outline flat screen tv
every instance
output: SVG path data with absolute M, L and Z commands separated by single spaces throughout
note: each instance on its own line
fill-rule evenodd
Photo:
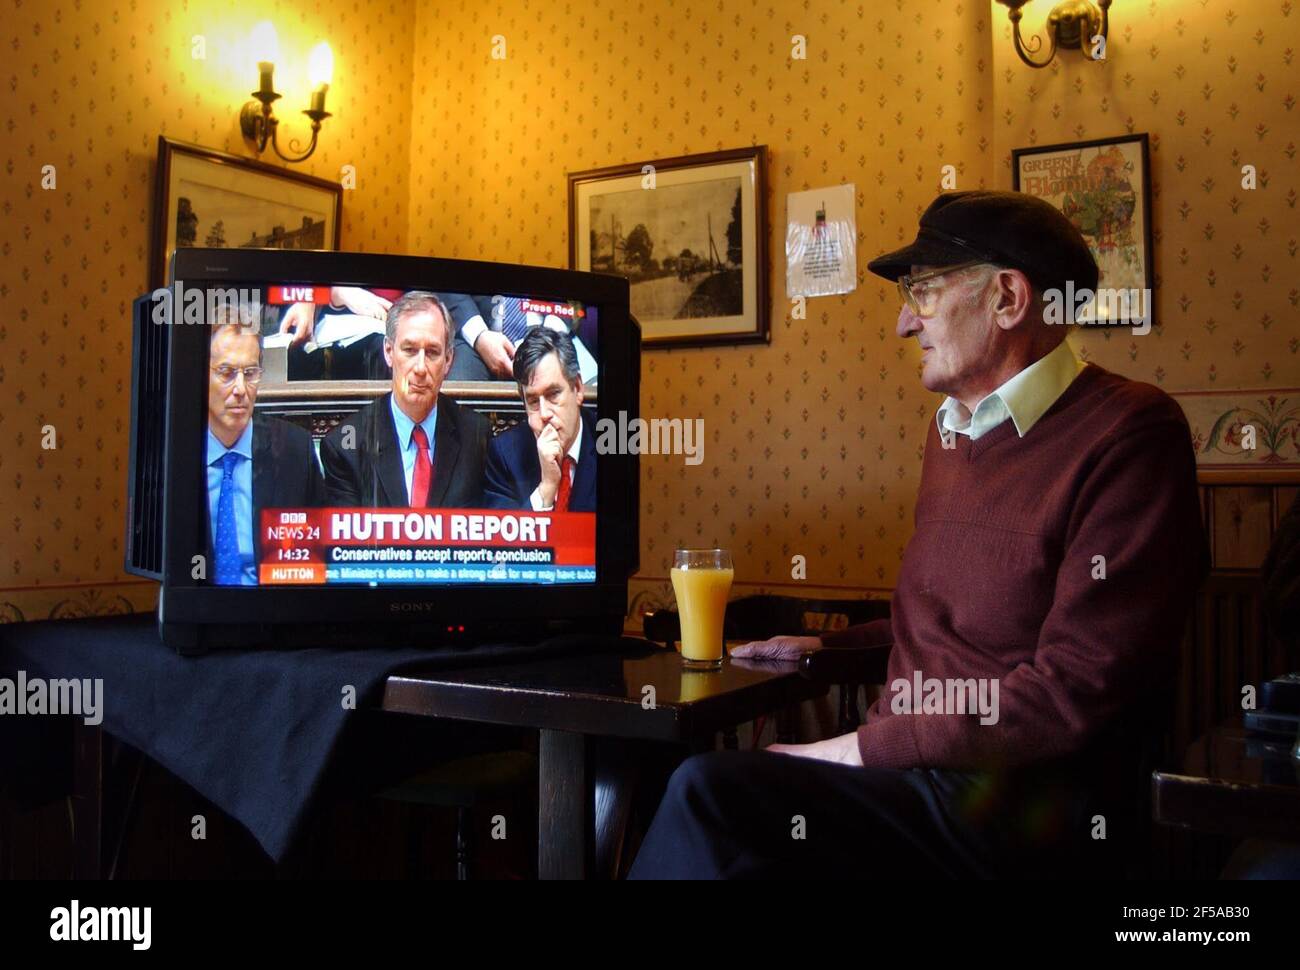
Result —
M 628 311 L 628 281 L 617 277 L 518 265 L 404 256 L 256 249 L 180 249 L 173 259 L 169 283 L 134 304 L 133 374 L 126 558 L 128 571 L 160 581 L 159 624 L 162 640 L 185 653 L 232 645 L 334 643 L 441 644 L 619 632 L 626 609 L 628 576 L 638 568 L 638 457 L 618 442 L 638 416 L 639 330 Z

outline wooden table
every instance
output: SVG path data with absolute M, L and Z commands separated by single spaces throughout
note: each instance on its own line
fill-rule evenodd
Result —
M 1224 723 L 1189 746 L 1182 772 L 1154 772 L 1152 813 L 1156 821 L 1199 831 L 1238 837 L 1253 837 L 1300 841 L 1300 762 L 1290 756 L 1294 740 L 1273 739 L 1246 733 L 1239 718 Z
M 595 793 L 591 741 L 603 737 L 680 743 L 711 748 L 713 734 L 823 694 L 825 689 L 798 675 L 796 663 L 725 661 L 720 670 L 709 672 L 684 671 L 678 653 L 649 646 L 635 651 L 558 657 L 525 663 L 448 671 L 408 671 L 388 678 L 382 705 L 386 711 L 536 729 L 540 732 L 538 873 L 541 878 L 584 878 L 592 868 L 595 840 Z

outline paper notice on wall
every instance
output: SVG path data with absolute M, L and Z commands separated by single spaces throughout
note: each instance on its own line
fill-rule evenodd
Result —
M 787 297 L 831 295 L 852 292 L 856 287 L 856 244 L 855 189 L 853 183 L 827 188 L 787 194 Z

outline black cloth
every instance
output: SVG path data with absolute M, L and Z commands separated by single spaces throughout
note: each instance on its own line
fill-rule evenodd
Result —
M 531 509 L 530 496 L 542 480 L 535 435 L 526 421 L 521 421 L 512 428 L 498 435 L 489 442 L 485 470 L 485 497 L 488 507 L 503 509 Z M 580 408 L 583 430 L 568 510 L 575 512 L 596 512 L 596 487 L 597 467 L 594 422 L 586 408 Z
M 990 878 L 1007 875 L 1079 875 L 1081 868 L 1102 867 L 1104 850 L 1092 836 L 1093 799 L 1059 777 L 1023 775 L 1012 777 L 944 770 L 863 768 L 771 753 L 725 751 L 692 756 L 676 770 L 629 873 L 631 879 L 798 878 Z
M 340 423 L 321 440 L 320 454 L 325 473 L 325 488 L 328 505 L 337 507 L 392 508 L 409 506 L 401 452 L 390 404 L 391 391 Z M 483 504 L 483 471 L 488 433 L 487 419 L 467 408 L 461 408 L 447 396 L 439 394 L 433 453 L 434 473 L 426 503 L 428 507 L 480 508 Z M 350 432 L 353 448 L 344 446 Z
M 7 625 L 0 629 L 0 675 L 12 678 L 21 669 L 30 677 L 103 679 L 102 728 L 156 761 L 245 826 L 274 861 L 283 859 L 320 793 L 322 782 L 344 736 L 373 735 L 373 719 L 402 722 L 428 720 L 376 712 L 388 674 L 413 667 L 446 669 L 528 659 L 576 651 L 569 642 L 551 641 L 534 645 L 485 645 L 469 649 L 381 648 L 218 651 L 201 657 L 181 657 L 161 643 L 153 614 Z M 454 751 L 405 751 L 406 756 L 433 759 L 409 771 L 465 753 L 459 744 Z M 443 723 L 460 736 L 474 736 L 480 727 Z M 356 710 L 344 709 L 344 687 L 356 690 Z M 404 752 L 371 748 L 365 755 L 372 760 Z M 4 722 L 34 719 L 0 717 L 0 731 L 10 730 Z M 45 729 L 53 732 L 61 719 L 48 718 Z M 331 789 L 343 783 L 331 775 Z
M 305 430 L 284 420 L 254 413 L 252 448 L 252 523 L 254 534 L 253 547 L 256 553 L 262 510 L 266 508 L 312 508 L 322 506 L 324 498 L 324 485 L 310 434 Z M 211 503 L 207 502 L 204 507 L 208 524 L 208 563 L 216 563 L 212 548 L 215 526 L 211 521 Z

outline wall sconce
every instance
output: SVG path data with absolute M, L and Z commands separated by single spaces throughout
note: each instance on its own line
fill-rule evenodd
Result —
M 254 27 L 251 42 L 259 73 L 259 88 L 251 94 L 254 99 L 243 104 L 239 117 L 241 132 L 260 155 L 269 144 L 280 158 L 289 163 L 302 162 L 314 152 L 323 120 L 332 115 L 323 109 L 333 70 L 333 55 L 328 43 L 322 41 L 313 48 L 309 56 L 309 75 L 312 88 L 310 107 L 302 112 L 312 120 L 311 141 L 305 151 L 295 157 L 286 156 L 278 147 L 277 132 L 279 121 L 274 115 L 272 104 L 282 96 L 273 89 L 274 63 L 279 59 L 276 33 L 270 21 L 262 21 Z M 296 140 L 290 140 L 289 147 L 292 152 L 301 151 Z
M 1036 54 L 1043 45 L 1037 34 L 1032 37 L 1032 45 L 1026 45 L 1022 40 L 1019 26 L 1022 15 L 1022 9 L 1030 0 L 996 0 L 1008 7 L 1009 17 L 1012 25 L 1015 49 L 1021 60 L 1032 68 L 1046 68 L 1054 58 L 1058 48 L 1077 48 L 1089 59 L 1103 60 L 1105 56 L 1105 46 L 1108 29 L 1108 10 L 1113 0 L 1099 0 L 1096 5 L 1089 0 L 1063 0 L 1054 7 L 1048 17 L 1046 26 L 1050 44 L 1045 61 L 1031 60 L 1029 54 Z M 1100 51 L 1095 57 L 1092 49 L 1096 38 L 1100 38 Z

